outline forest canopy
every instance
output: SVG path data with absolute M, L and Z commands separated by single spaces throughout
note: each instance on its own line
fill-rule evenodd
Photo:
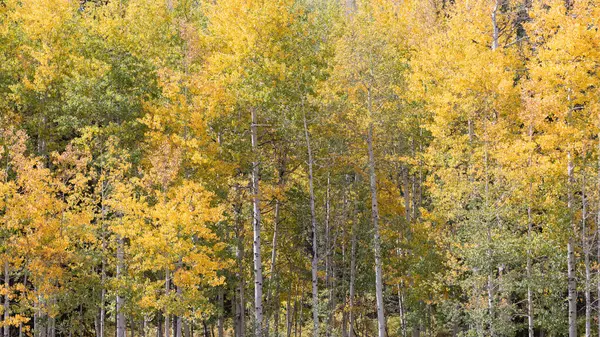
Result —
M 577 0 L 0 0 L 0 330 L 3 337 L 141 336 L 172 337 L 247 337 L 592 336 L 600 333 L 600 0 Z

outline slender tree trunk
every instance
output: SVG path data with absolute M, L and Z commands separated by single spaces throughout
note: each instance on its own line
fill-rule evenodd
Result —
M 48 319 L 47 330 L 47 334 L 45 334 L 49 337 L 55 337 L 56 335 L 56 320 L 54 317 L 48 316 L 47 315 Z
M 585 272 L 585 282 L 584 286 L 585 304 L 585 337 L 591 337 L 591 314 L 592 310 L 591 295 L 591 289 L 590 291 L 591 281 L 590 252 L 588 241 L 587 216 L 586 182 L 586 165 L 585 158 L 582 171 L 582 244 L 584 256 Z M 584 144 L 583 152 L 585 157 L 585 146 Z
M 191 332 L 191 326 L 190 328 L 191 323 L 190 321 L 186 319 L 184 322 L 184 326 L 183 328 L 184 332 L 184 336 L 187 337 L 191 337 L 192 333 Z M 223 337 L 222 335 L 221 337 Z
M 571 145 L 568 143 L 567 158 L 567 171 L 568 175 L 567 184 L 567 203 L 569 220 L 572 231 L 569 235 L 567 247 L 567 265 L 568 269 L 567 274 L 568 279 L 567 283 L 568 297 L 568 315 L 569 337 L 578 337 L 577 332 L 577 292 L 575 249 L 575 245 L 574 238 L 577 232 L 574 217 L 573 183 L 574 179 L 573 175 L 574 165 L 572 160 Z M 568 127 L 571 122 L 572 112 L 570 89 L 567 89 L 569 92 L 567 99 L 569 103 L 567 118 L 566 122 Z
M 528 326 L 528 337 L 534 337 L 534 328 L 533 299 L 531 286 L 532 280 L 532 254 L 531 247 L 533 243 L 532 240 L 532 229 L 533 225 L 532 212 L 532 203 L 531 199 L 533 196 L 533 191 L 532 184 L 530 181 L 529 188 L 529 198 L 527 211 L 528 215 L 528 226 L 527 239 L 528 243 L 527 250 L 526 273 L 527 279 L 527 304 Z M 529 132 L 530 142 L 534 141 L 533 140 L 533 127 L 530 122 L 529 128 Z M 529 164 L 530 168 L 532 164 L 532 159 L 530 155 Z
M 270 310 L 267 311 L 266 326 L 266 332 L 270 333 L 270 316 L 274 310 L 278 314 L 280 303 L 273 300 L 272 292 L 274 283 L 277 282 L 277 288 L 279 284 L 276 277 L 277 244 L 278 240 L 278 229 L 280 218 L 280 211 L 281 203 L 278 197 L 275 199 L 274 222 L 272 245 L 272 249 L 269 282 L 269 286 L 267 292 L 267 302 Z M 278 186 L 281 190 L 284 185 L 284 176 L 286 171 L 285 162 L 284 160 L 279 168 L 279 177 Z M 275 327 L 276 331 L 278 328 L 276 325 Z
M 380 242 L 379 217 L 377 193 L 377 185 L 375 169 L 375 161 L 373 147 L 373 123 L 371 122 L 369 126 L 367 141 L 369 157 L 370 188 L 371 192 L 372 210 L 372 217 L 374 232 L 374 242 L 373 240 L 375 259 L 376 296 L 377 304 L 378 328 L 378 337 L 385 337 L 385 321 L 383 295 L 383 283 L 382 266 Z
M 488 274 L 486 287 L 488 298 L 488 312 L 489 318 L 488 322 L 489 328 L 489 335 L 494 337 L 495 333 L 494 318 L 495 314 L 494 305 L 494 276 L 493 274 L 494 270 L 491 266 Z M 487 130 L 485 138 L 486 136 L 484 155 L 485 181 L 485 213 L 489 212 L 489 198 L 490 194 L 489 189 L 489 181 L 490 179 L 488 171 L 488 162 L 487 139 Z M 492 244 L 491 221 L 486 221 L 487 241 L 488 246 L 487 249 L 487 256 L 489 262 L 493 261 L 493 252 L 491 248 Z
M 405 219 L 408 227 L 410 226 L 411 220 L 411 206 L 410 197 L 411 195 L 409 191 L 410 187 L 408 169 L 408 167 L 404 167 L 402 171 L 403 179 L 404 202 L 405 206 Z M 403 296 L 402 286 L 400 282 L 398 282 L 397 285 L 398 303 L 399 307 L 400 325 L 401 329 L 402 337 L 406 337 L 407 335 L 405 313 L 405 309 L 404 305 Z M 402 255 L 402 251 L 398 249 L 397 253 L 400 258 Z M 399 235 L 398 240 L 398 244 L 400 244 L 401 237 Z M 414 199 L 414 193 L 413 196 Z
M 4 267 L 4 287 L 6 291 L 4 298 L 4 305 L 3 312 L 4 310 L 3 317 L 6 324 L 9 320 L 10 312 L 10 294 L 9 296 L 10 290 L 10 270 L 9 265 L 8 256 L 5 256 Z M 10 337 L 10 325 L 5 324 L 3 329 L 3 337 Z
M 569 337 L 578 337 L 577 332 L 577 292 L 576 288 L 575 259 L 575 249 L 573 236 L 576 234 L 570 234 L 569 237 L 567 246 L 568 270 L 568 313 Z M 573 165 L 570 150 L 568 156 L 568 207 L 570 220 L 572 228 L 574 228 L 573 214 L 573 198 L 572 193 L 573 171 Z
M 597 189 L 599 197 L 597 206 L 598 210 L 596 221 L 597 229 L 596 238 L 597 236 L 597 259 L 600 263 L 600 156 L 598 156 L 597 179 Z M 597 298 L 600 299 L 600 268 L 598 268 L 597 287 Z M 600 337 L 600 300 L 597 300 L 598 304 L 597 303 L 598 321 L 598 334 Z M 600 132 L 598 135 L 598 152 L 600 155 Z
M 526 269 L 527 283 L 527 305 L 528 327 L 528 337 L 534 337 L 534 327 L 533 306 L 533 302 L 531 284 L 531 271 L 532 267 L 531 258 L 531 246 L 532 242 L 531 238 L 532 230 L 532 226 L 531 205 L 528 205 L 528 238 L 527 261 Z M 530 186 L 530 194 L 531 192 L 531 184 Z
M 157 325 L 156 336 L 159 337 L 163 337 L 163 315 L 159 313 L 157 319 Z
M 287 301 L 286 306 L 286 328 L 287 326 L 286 333 L 286 337 L 291 337 L 292 325 L 292 318 L 293 316 L 291 310 L 292 310 L 291 305 L 291 284 L 290 287 L 290 292 L 289 292 Z
M 299 323 L 299 321 L 301 320 L 302 314 L 302 310 L 301 312 L 302 307 L 300 304 L 300 312 L 298 312 L 298 299 L 299 298 L 295 297 L 294 308 L 294 336 L 297 337 L 298 335 L 298 330 L 299 324 L 301 328 L 301 326 Z
M 330 177 L 328 173 L 327 180 L 327 184 L 325 202 L 325 221 L 324 225 L 325 229 L 325 248 L 324 250 L 325 254 L 324 258 L 325 262 L 325 285 L 328 291 L 330 289 L 331 273 L 331 243 L 330 212 Z
M 120 294 L 120 288 L 117 293 L 116 302 L 116 337 L 126 337 L 126 326 L 125 317 L 123 312 L 124 302 L 124 298 Z M 117 235 L 117 261 L 116 276 L 118 280 L 123 276 L 124 268 L 124 247 L 123 238 L 119 235 Z
M 347 220 L 348 204 L 348 200 L 345 187 L 343 191 L 343 195 L 341 221 L 333 227 L 333 234 L 330 226 L 331 208 L 331 195 L 330 191 L 331 187 L 329 175 L 328 173 L 326 199 L 326 227 L 329 228 L 327 238 L 327 257 L 329 261 L 330 276 L 328 278 L 328 292 L 329 296 L 328 305 L 328 320 L 326 330 L 326 337 L 331 337 L 335 322 L 335 316 L 337 304 L 336 302 L 337 276 L 337 272 L 338 270 L 336 260 L 331 258 L 335 252 L 336 243 L 340 224 L 343 226 Z
M 274 315 L 275 313 L 274 322 L 274 337 L 279 337 L 279 333 L 280 315 L 280 306 L 281 308 L 280 301 L 280 286 L 279 282 L 277 282 L 276 295 L 276 302 L 275 300 L 276 305 L 274 309 Z
M 206 325 L 206 321 L 203 321 L 203 327 L 204 337 L 210 337 L 210 336 L 207 324 Z
M 354 337 L 354 329 L 355 323 L 354 306 L 355 288 L 356 270 L 357 238 L 356 236 L 358 232 L 358 218 L 357 211 L 358 203 L 356 203 L 354 212 L 355 212 L 353 223 L 351 238 L 351 251 L 349 291 L 349 331 L 348 337 Z
M 104 222 L 106 210 L 104 204 L 104 196 L 105 184 L 102 184 L 102 226 L 101 230 L 102 232 L 102 250 L 101 273 L 101 287 L 100 310 L 99 335 L 98 337 L 104 337 L 105 333 L 106 307 L 106 247 L 106 234 L 104 226 Z
M 177 337 L 183 337 L 183 321 L 181 316 L 177 315 L 174 319 L 175 319 L 175 330 L 174 335 Z M 176 289 L 177 296 L 180 297 L 182 296 L 182 291 L 181 287 L 177 286 Z
M 318 337 L 319 335 L 318 297 L 318 284 L 317 271 L 318 265 L 317 226 L 315 204 L 315 200 L 313 184 L 313 162 L 312 151 L 305 113 L 303 117 L 304 125 L 304 130 L 308 156 L 308 171 L 310 202 L 312 233 L 312 239 L 313 253 L 311 266 L 312 276 L 312 291 L 313 333 L 313 337 Z
M 346 260 L 346 251 L 347 251 L 346 247 L 348 239 L 347 238 L 346 223 L 342 223 L 341 230 L 342 228 L 342 237 L 343 237 L 341 249 L 342 259 L 342 265 L 344 269 L 342 272 L 343 276 L 340 277 L 345 278 L 346 273 L 345 266 L 347 265 Z M 348 337 L 348 310 L 346 309 L 347 301 L 347 297 L 344 300 L 344 307 L 342 311 L 341 333 L 342 337 Z M 343 291 L 344 297 L 347 295 L 346 290 Z M 350 177 L 346 174 L 346 181 Z M 354 221 L 355 216 L 352 220 Z
M 167 308 L 165 308 L 164 319 L 164 336 L 166 337 L 170 337 L 171 327 L 171 320 L 170 316 L 167 311 Z M 169 297 L 170 289 L 170 273 L 168 269 L 165 269 L 165 296 Z
M 400 283 L 398 283 L 397 286 L 398 300 L 400 321 L 400 325 L 402 336 L 402 337 L 406 337 L 406 332 L 407 334 L 406 327 L 405 310 L 403 297 L 404 297 Z
M 264 337 L 263 324 L 263 280 L 262 271 L 261 248 L 261 215 L 260 204 L 259 173 L 259 167 L 260 163 L 258 149 L 258 122 L 256 109 L 252 107 L 251 112 L 252 125 L 251 126 L 251 142 L 253 154 L 252 171 L 253 213 L 253 246 L 254 268 L 254 289 L 255 321 L 255 337 Z
M 299 330 L 298 328 L 299 334 L 300 337 L 304 336 L 303 335 L 302 333 L 303 325 L 303 311 L 304 307 L 302 303 L 302 301 L 300 301 L 300 305 L 299 303 L 300 309 L 298 322 Z
M 26 288 L 27 288 L 28 276 L 28 275 L 29 274 L 25 273 L 23 282 L 23 286 Z M 22 337 L 23 335 L 23 323 L 19 323 L 19 337 Z
M 345 311 L 342 312 L 342 317 L 341 336 L 344 337 L 348 337 L 348 313 Z
M 34 315 L 33 322 L 34 320 L 33 335 L 35 337 L 40 337 L 42 334 L 41 330 L 42 322 L 41 324 L 40 306 L 41 298 L 39 294 L 38 290 L 34 285 L 34 292 L 36 295 L 36 300 L 34 303 Z
M 493 33 L 492 50 L 496 50 L 498 48 L 499 44 L 499 28 L 497 22 L 497 14 L 499 7 L 499 1 L 501 0 L 495 0 L 495 3 L 492 11 L 491 18 L 492 16 Z
M 245 289 L 244 268 L 243 264 L 244 256 L 244 232 L 243 225 L 241 221 L 242 204 L 241 201 L 234 206 L 236 228 L 235 230 L 237 238 L 236 260 L 237 266 L 237 294 L 235 302 L 235 323 L 236 337 L 245 337 Z
M 333 269 L 331 257 L 332 252 L 331 239 L 330 212 L 330 177 L 328 173 L 325 206 L 325 267 L 326 277 L 325 284 L 328 291 L 328 311 L 326 329 L 326 337 L 331 337 L 332 323 L 334 315 L 334 300 L 332 283 L 332 275 Z
M 225 308 L 224 307 L 224 299 L 223 288 L 219 286 L 218 293 L 219 310 L 218 315 L 218 337 L 224 337 L 224 317 L 223 313 Z

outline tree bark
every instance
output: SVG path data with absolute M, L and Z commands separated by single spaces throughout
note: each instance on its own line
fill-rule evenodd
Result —
M 577 291 L 576 289 L 575 260 L 574 234 L 570 234 L 569 237 L 567 246 L 568 282 L 567 286 L 568 290 L 568 313 L 569 337 L 577 337 Z M 574 231 L 573 208 L 572 184 L 573 182 L 573 165 L 570 150 L 567 155 L 568 155 L 568 208 L 571 225 Z
M 242 211 L 242 204 L 241 199 L 234 207 L 236 228 L 235 229 L 237 240 L 236 258 L 237 268 L 237 295 L 235 301 L 235 325 L 236 337 L 245 337 L 245 285 L 243 261 L 244 259 L 244 232 L 243 225 L 241 221 Z M 238 191 L 238 197 L 239 195 L 239 189 Z
M 261 248 L 261 212 L 260 208 L 259 169 L 260 163 L 258 149 L 258 125 L 256 108 L 251 108 L 251 115 L 252 122 L 251 127 L 251 142 L 253 155 L 252 170 L 253 214 L 253 246 L 254 268 L 254 287 L 255 337 L 264 337 L 263 324 L 263 280 L 262 271 Z
M 218 293 L 218 301 L 219 305 L 218 320 L 218 337 L 224 337 L 224 314 L 223 316 L 224 310 L 224 299 L 223 288 L 219 286 Z
M 157 325 L 156 336 L 159 337 L 163 337 L 163 315 L 160 313 L 158 313 L 157 316 Z
M 5 256 L 4 267 L 4 287 L 6 291 L 4 298 L 4 311 L 3 316 L 5 324 L 3 330 L 3 337 L 10 337 L 10 325 L 5 323 L 8 323 L 10 314 L 10 294 L 9 296 L 10 290 L 10 271 L 8 259 L 8 256 Z
M 312 151 L 305 113 L 303 117 L 305 138 L 306 142 L 308 157 L 308 176 L 309 184 L 310 206 L 312 230 L 312 243 L 313 253 L 311 266 L 312 282 L 312 301 L 313 323 L 313 337 L 318 337 L 319 333 L 319 323 L 318 300 L 318 284 L 317 271 L 318 265 L 317 226 L 315 204 L 315 200 L 313 184 L 313 162 Z
M 175 327 L 174 335 L 177 337 L 183 337 L 183 319 L 180 315 L 176 315 L 174 319 L 175 319 Z M 176 287 L 176 292 L 179 299 L 182 295 L 182 291 L 181 287 L 177 286 Z
M 279 337 L 279 333 L 280 315 L 280 286 L 279 282 L 277 282 L 276 295 L 275 303 L 277 304 L 274 310 L 275 317 L 274 318 L 274 337 Z
M 373 147 L 373 124 L 372 121 L 369 125 L 367 140 L 369 159 L 370 188 L 371 192 L 372 214 L 372 219 L 374 231 L 374 239 L 373 243 L 374 247 L 375 263 L 377 313 L 378 321 L 378 337 L 385 337 L 385 321 L 383 295 L 383 285 L 382 266 L 380 242 L 379 217 L 377 191 L 377 185 L 375 169 L 375 161 Z
M 102 249 L 101 256 L 101 288 L 99 328 L 99 333 L 97 337 L 104 337 L 105 333 L 106 307 L 106 255 L 107 245 L 106 234 L 105 221 L 107 210 L 105 204 L 106 193 L 108 185 L 104 180 L 101 185 L 101 229 L 101 245 Z
M 598 241 L 597 248 L 597 259 L 600 263 L 600 199 L 599 197 L 597 206 L 598 210 L 596 221 L 597 229 L 597 234 L 596 236 Z M 597 179 L 597 191 L 600 196 L 600 156 L 598 156 Z M 597 281 L 597 297 L 600 298 L 600 267 L 597 272 L 598 276 Z M 598 316 L 598 333 L 600 337 L 600 300 L 598 300 L 597 308 Z M 600 153 L 600 132 L 598 135 L 598 153 Z M 599 121 L 600 123 L 600 118 Z
M 349 288 L 349 326 L 348 337 L 354 337 L 354 327 L 355 323 L 354 308 L 355 286 L 356 272 L 356 262 L 357 238 L 356 236 L 358 232 L 358 214 L 357 216 L 358 208 L 358 202 L 356 202 L 354 212 L 353 224 L 352 228 L 351 239 L 350 275 Z
M 125 317 L 123 311 L 125 300 L 120 294 L 120 288 L 117 293 L 116 302 L 116 337 L 126 337 L 126 326 Z M 121 279 L 123 275 L 124 269 L 124 245 L 123 238 L 119 235 L 117 235 L 117 262 L 116 275 L 117 279 Z
M 591 280 L 590 253 L 588 240 L 587 217 L 586 181 L 586 171 L 585 158 L 584 161 L 582 172 L 582 244 L 584 256 L 585 274 L 584 294 L 585 296 L 585 337 L 591 337 L 591 314 L 592 310 L 591 297 L 591 289 L 590 291 Z M 583 152 L 585 157 L 585 146 L 584 144 Z
M 171 323 L 170 314 L 169 316 L 167 308 L 165 308 L 164 321 L 164 336 L 166 337 L 170 337 Z M 170 273 L 168 269 L 165 269 L 165 296 L 168 296 L 170 292 Z
M 286 306 L 286 328 L 287 326 L 286 333 L 286 337 L 291 337 L 292 327 L 292 319 L 293 315 L 291 311 L 292 310 L 291 305 L 291 284 L 290 287 L 290 292 L 289 292 L 287 301 Z
M 246 334 L 246 310 L 245 305 L 246 301 L 244 291 L 245 287 L 244 272 L 244 226 L 242 223 L 242 200 L 239 189 L 239 186 L 235 186 L 238 200 L 235 202 L 233 206 L 235 221 L 235 232 L 237 244 L 235 254 L 235 258 L 237 266 L 236 276 L 237 280 L 236 291 L 237 293 L 234 297 L 232 306 L 235 313 L 235 321 L 234 328 L 236 337 L 244 337 Z
M 278 230 L 280 219 L 280 213 L 281 203 L 278 197 L 275 200 L 274 221 L 274 225 L 272 243 L 271 261 L 269 279 L 269 286 L 267 292 L 267 302 L 270 310 L 267 311 L 266 326 L 266 332 L 270 333 L 270 316 L 274 311 L 278 316 L 280 303 L 274 300 L 272 292 L 274 283 L 277 282 L 277 286 L 279 286 L 276 276 L 277 247 L 278 239 Z M 283 159 L 278 170 L 278 188 L 282 189 L 285 181 L 286 163 Z M 277 323 L 276 321 L 274 329 L 278 329 Z M 276 317 L 277 321 L 278 317 Z
M 499 28 L 497 22 L 497 14 L 499 7 L 499 0 L 495 0 L 495 3 L 492 11 L 491 18 L 492 16 L 493 33 L 492 50 L 496 50 L 498 48 L 499 44 Z
M 526 271 L 527 281 L 527 305 L 528 327 L 528 337 L 534 337 L 533 299 L 531 286 L 532 278 L 532 256 L 531 247 L 533 243 L 532 240 L 532 229 L 533 225 L 532 212 L 532 203 L 531 199 L 533 195 L 532 183 L 530 181 L 529 188 L 529 196 L 527 212 L 528 214 L 528 224 L 527 239 L 528 243 L 527 252 Z M 530 122 L 529 129 L 529 134 L 530 142 L 534 141 L 533 140 L 533 127 Z M 527 164 L 531 167 L 532 163 L 532 159 L 530 154 L 529 163 Z

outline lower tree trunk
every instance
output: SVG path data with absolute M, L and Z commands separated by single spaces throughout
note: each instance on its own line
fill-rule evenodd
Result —
M 532 261 L 531 253 L 532 237 L 531 239 L 532 229 L 532 224 L 531 207 L 529 204 L 528 209 L 528 238 L 527 261 L 526 269 L 527 283 L 527 305 L 528 327 L 528 337 L 534 337 L 534 327 L 533 306 L 533 302 L 531 285 L 532 281 L 531 272 L 532 266 L 531 259 Z M 531 184 L 530 186 L 530 196 L 531 194 Z
M 253 223 L 253 244 L 254 278 L 254 289 L 255 337 L 264 337 L 263 324 L 263 281 L 262 270 L 261 247 L 261 213 L 260 204 L 259 173 L 259 167 L 260 163 L 258 151 L 258 122 L 256 109 L 252 107 L 251 112 L 252 125 L 251 123 L 251 142 L 254 159 L 252 165 Z
M 591 337 L 591 316 L 592 312 L 591 293 L 591 278 L 590 255 L 589 245 L 588 240 L 587 217 L 586 181 L 585 163 L 582 172 L 582 244 L 584 256 L 585 274 L 584 294 L 585 296 L 585 337 Z M 585 146 L 583 152 L 585 154 Z
M 569 241 L 567 245 L 568 271 L 568 315 L 569 333 L 569 337 L 577 337 L 577 294 L 576 290 L 575 267 L 575 260 L 574 243 L 572 238 L 569 238 Z
M 357 205 L 355 205 L 353 223 L 351 237 L 350 277 L 349 284 L 349 337 L 354 337 L 354 328 L 355 324 L 354 305 L 355 290 L 356 268 L 357 238 L 358 228 L 358 224 L 359 220 L 357 214 Z
M 185 319 L 183 325 L 184 337 L 191 337 L 191 333 L 190 324 L 189 320 Z
M 224 317 L 223 313 L 225 308 L 224 307 L 224 299 L 223 288 L 219 286 L 218 293 L 218 301 L 219 305 L 218 320 L 218 337 L 224 337 Z
M 56 335 L 56 319 L 53 317 L 48 316 L 47 333 L 46 335 L 49 337 L 55 337 Z
M 313 184 L 313 164 L 312 151 L 310 142 L 310 138 L 307 125 L 306 117 L 304 114 L 304 130 L 308 155 L 308 173 L 310 201 L 311 220 L 312 228 L 312 243 L 313 253 L 311 266 L 312 280 L 312 300 L 313 322 L 313 337 L 319 337 L 318 287 L 318 275 L 317 273 L 318 263 L 317 228 L 314 191 Z
M 171 319 L 169 314 L 167 308 L 165 308 L 164 319 L 164 336 L 166 337 L 170 337 L 171 331 Z M 170 289 L 170 271 L 167 269 L 165 269 L 165 296 L 169 297 Z
M 569 235 L 567 247 L 567 265 L 568 269 L 567 274 L 568 278 L 567 282 L 568 298 L 568 315 L 569 337 L 578 337 L 577 332 L 577 298 L 575 262 L 575 245 L 573 237 L 576 230 L 573 219 L 574 215 L 573 208 L 573 163 L 571 159 L 571 153 L 568 151 L 568 199 L 568 207 L 570 222 L 574 233 Z
M 274 309 L 274 313 L 275 317 L 274 318 L 274 337 L 279 337 L 279 333 L 280 315 L 280 306 L 281 308 L 280 301 L 280 287 L 279 282 L 277 282 L 276 295 L 276 299 L 275 304 L 276 302 L 276 306 Z
M 236 257 L 237 267 L 237 294 L 235 304 L 235 323 L 236 337 L 245 337 L 245 289 L 244 268 L 243 264 L 244 256 L 244 242 L 243 225 L 241 220 L 242 205 L 240 201 L 235 207 L 235 217 L 237 241 Z
M 399 309 L 400 325 L 401 333 L 402 337 L 406 337 L 406 332 L 407 334 L 406 327 L 405 314 L 404 301 L 402 289 L 400 283 L 397 284 L 398 301 Z
M 286 337 L 291 337 L 292 325 L 292 319 L 293 315 L 291 311 L 292 310 L 291 305 L 291 285 L 290 287 L 290 294 L 288 294 L 288 297 L 286 305 Z M 600 284 L 600 280 L 599 283 Z M 600 289 L 600 285 L 599 286 Z
M 10 313 L 10 271 L 8 258 L 9 257 L 5 256 L 4 267 L 4 287 L 6 291 L 4 298 L 3 310 L 4 312 L 3 316 L 5 324 L 3 330 L 3 337 L 10 337 L 10 325 L 8 324 Z
M 208 327 L 205 320 L 204 322 L 203 320 L 203 327 L 204 337 L 210 337 L 210 335 Z
M 377 183 L 375 169 L 375 162 L 373 146 L 373 123 L 371 122 L 369 126 L 367 140 L 369 159 L 370 186 L 372 207 L 372 217 L 374 232 L 374 238 L 373 242 L 375 259 L 375 270 L 376 292 L 378 327 L 378 337 L 385 337 L 385 318 L 383 296 L 383 277 L 382 273 L 381 244 L 379 224 L 379 217 L 377 191 Z
M 123 310 L 124 306 L 124 298 L 120 295 L 121 290 L 119 288 L 117 292 L 116 303 L 116 337 L 126 337 L 126 325 L 125 318 Z M 121 279 L 124 269 L 124 247 L 123 238 L 119 235 L 117 235 L 117 262 L 116 275 L 117 279 Z
M 599 300 L 597 300 L 597 311 L 598 335 L 600 336 L 600 267 L 597 273 L 597 297 Z M 599 211 L 598 212 L 596 220 L 597 230 L 597 239 L 599 243 L 597 245 L 597 261 L 600 261 L 600 199 L 599 197 L 597 206 Z M 597 189 L 600 196 L 600 156 L 598 156 L 597 179 Z M 598 153 L 600 153 L 600 132 L 598 135 Z
M 160 312 L 156 315 L 158 316 L 157 321 L 157 325 L 156 336 L 159 337 L 163 337 L 163 316 Z
M 176 337 L 183 337 L 183 319 L 180 314 L 175 317 L 175 324 L 174 329 L 175 327 L 175 331 L 174 333 Z M 181 287 L 177 286 L 176 288 L 176 292 L 178 297 L 181 298 L 182 294 L 182 291 Z M 180 263 L 181 265 L 181 261 L 180 259 Z

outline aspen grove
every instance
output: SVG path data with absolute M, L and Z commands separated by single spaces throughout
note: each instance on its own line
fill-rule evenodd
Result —
M 0 337 L 403 337 L 600 336 L 600 0 L 0 0 Z

